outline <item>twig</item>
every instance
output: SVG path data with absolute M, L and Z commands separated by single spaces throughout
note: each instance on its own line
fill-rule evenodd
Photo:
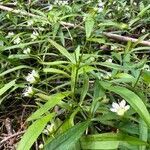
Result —
M 1 5 L 0 4 L 0 9 L 3 10 L 11 12 L 18 14 L 19 14 L 32 17 L 40 17 L 36 15 L 31 13 L 25 12 L 24 11 L 15 9 Z
M 15 133 L 7 137 L 1 141 L 0 140 L 0 145 L 1 145 L 7 141 L 12 138 L 20 135 L 24 133 L 25 133 L 25 131 L 21 131 L 16 133 Z
M 0 9 L 6 11 L 13 12 L 14 13 L 23 15 L 33 17 L 41 18 L 43 16 L 40 16 L 30 13 L 20 10 L 15 9 L 8 7 L 4 6 L 0 4 Z M 67 23 L 67 22 L 60 21 L 60 24 L 64 26 L 71 27 L 77 27 L 77 26 L 71 23 Z
M 119 35 L 115 34 L 109 33 L 104 32 L 103 35 L 105 35 L 107 37 L 117 40 L 126 42 L 130 41 L 134 43 L 138 42 L 139 40 L 139 44 L 145 45 L 146 46 L 150 46 L 150 41 L 141 41 L 138 39 L 133 38 Z

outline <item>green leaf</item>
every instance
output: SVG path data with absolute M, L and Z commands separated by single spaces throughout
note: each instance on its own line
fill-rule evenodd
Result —
M 128 89 L 124 87 L 116 86 L 110 86 L 112 85 L 106 82 L 102 82 L 102 80 L 100 83 L 104 88 L 109 90 L 119 95 L 129 103 L 133 108 L 140 116 L 147 124 L 150 128 L 150 115 L 145 105 L 140 97 L 136 95 L 133 91 L 131 91 Z
M 45 127 L 48 122 L 54 117 L 54 113 L 52 113 L 37 120 L 30 126 L 29 127 L 23 136 L 17 148 L 17 150 L 30 150 L 31 148 L 31 147 L 41 133 Z
M 85 73 L 83 77 L 84 77 L 83 85 L 80 98 L 80 101 L 81 105 L 84 100 L 84 98 L 85 98 L 89 88 L 89 78 L 87 74 Z
M 80 138 L 88 126 L 89 125 L 89 121 L 85 121 L 87 122 L 83 122 L 76 125 L 69 129 L 65 132 L 54 138 L 56 139 L 53 140 L 49 143 L 45 145 L 45 150 L 71 150 L 75 143 L 77 143 Z
M 85 21 L 85 28 L 86 34 L 86 38 L 89 38 L 90 37 L 93 30 L 94 25 L 94 21 L 93 16 L 89 15 L 89 17 L 88 15 Z
M 7 70 L 1 73 L 0 76 L 1 77 L 9 73 L 13 72 L 17 70 L 23 69 L 27 68 L 25 69 L 29 69 L 33 68 L 28 66 L 22 65 L 20 66 L 18 66 Z
M 11 81 L 8 83 L 4 85 L 5 86 L 1 88 L 0 91 L 0 96 L 3 94 L 13 86 L 15 85 L 15 81 L 17 80 L 12 80 L 14 81 Z
M 51 66 L 64 64 L 68 64 L 68 62 L 66 61 L 54 61 L 52 62 L 39 62 L 40 64 L 47 65 Z
M 60 101 L 66 97 L 71 93 L 69 92 L 61 92 L 63 93 L 59 93 L 49 96 L 42 94 L 38 93 L 40 94 L 35 94 L 42 99 L 47 100 L 47 102 L 40 108 L 30 116 L 27 120 L 28 121 L 30 121 L 36 119 L 40 117 L 45 113 L 56 105 L 60 103 Z
M 147 142 L 148 136 L 148 128 L 146 123 L 141 119 L 140 118 L 139 129 L 140 135 L 140 139 L 146 142 Z M 146 146 L 141 146 L 140 145 L 139 150 L 146 150 Z
M 88 38 L 88 41 L 95 42 L 100 44 L 104 44 L 105 43 L 105 39 L 103 38 Z
M 43 72 L 48 73 L 62 74 L 66 76 L 66 77 L 70 77 L 70 75 L 63 71 L 59 69 L 51 68 L 45 68 L 44 67 Z
M 45 40 L 39 40 L 41 41 L 36 41 L 25 43 L 23 43 L 11 46 L 5 47 L 0 48 L 0 51 L 4 51 L 13 49 L 18 48 L 23 48 L 29 45 L 32 45 L 33 44 L 45 42 Z
M 150 71 L 144 70 L 143 69 L 142 74 L 143 80 L 148 84 L 150 84 Z
M 126 68 L 120 65 L 112 63 L 106 62 L 101 62 L 103 63 L 99 63 L 99 65 L 110 68 L 120 70 L 124 70 L 129 68 Z
M 49 42 L 57 49 L 58 49 L 61 54 L 67 58 L 73 63 L 75 64 L 75 61 L 71 54 L 63 47 L 62 46 L 58 44 L 54 41 L 50 39 L 49 38 Z
M 105 91 L 101 85 L 100 84 L 98 79 L 97 78 L 94 84 L 94 93 L 92 102 L 91 107 L 91 113 L 94 114 L 99 107 L 100 103 L 99 101 L 103 96 L 104 98 L 105 92 Z
M 135 137 L 126 135 L 125 134 L 117 133 L 106 133 L 102 134 L 99 134 L 91 135 L 84 137 L 82 137 L 80 141 L 81 143 L 81 148 L 84 150 L 88 149 L 89 150 L 97 150 L 95 149 L 102 150 L 106 149 L 108 150 L 113 149 L 117 149 L 120 143 L 121 144 L 122 142 L 126 142 L 134 145 L 149 145 L 146 142 L 142 141 Z

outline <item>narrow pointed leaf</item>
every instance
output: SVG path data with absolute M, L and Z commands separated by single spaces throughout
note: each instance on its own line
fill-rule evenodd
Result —
M 87 122 L 83 122 L 76 125 L 69 129 L 65 132 L 61 134 L 45 146 L 45 150 L 71 150 L 75 143 L 77 143 L 80 138 L 88 126 L 89 125 L 89 121 L 85 121 Z
M 27 120 L 28 121 L 30 121 L 38 118 L 52 108 L 56 105 L 60 103 L 60 101 L 66 97 L 71 93 L 69 92 L 62 92 L 64 93 L 59 93 L 49 96 L 42 94 L 37 94 L 37 97 L 38 95 L 41 99 L 45 98 L 43 99 L 48 101 L 40 108 L 30 116 Z
M 44 117 L 41 117 L 43 118 L 37 120 L 30 126 L 29 127 L 26 132 L 23 136 L 17 148 L 17 150 L 30 150 L 32 146 L 37 139 L 38 137 L 41 133 L 49 121 L 54 117 L 54 113 L 48 115 Z

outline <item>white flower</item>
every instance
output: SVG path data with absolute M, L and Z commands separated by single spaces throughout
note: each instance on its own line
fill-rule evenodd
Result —
M 146 64 L 145 63 L 142 69 L 149 71 L 150 71 L 150 66 Z
M 41 27 L 38 27 L 39 32 L 40 31 L 44 31 L 45 29 Z
M 33 40 L 37 39 L 37 38 L 39 34 L 38 32 L 34 31 L 33 32 L 31 35 L 31 37 Z
M 114 103 L 113 101 L 112 106 L 113 107 L 109 109 L 113 112 L 116 112 L 118 114 L 116 115 L 123 116 L 126 111 L 129 110 L 130 106 L 128 105 L 126 105 L 126 101 L 124 100 L 123 100 L 119 103 Z
M 144 27 L 141 31 L 142 33 L 146 33 L 144 32 L 146 31 Z
M 43 134 L 48 135 L 49 135 L 49 131 L 46 129 L 45 128 L 42 132 Z
M 51 133 L 53 131 L 54 127 L 54 123 L 50 124 L 52 125 L 47 125 L 46 129 Z
M 7 36 L 5 37 L 9 38 L 13 36 L 14 36 L 14 32 L 9 32 Z
M 64 5 L 68 5 L 68 0 L 55 0 L 54 4 L 56 5 L 56 4 L 64 6 Z
M 112 59 L 110 58 L 105 61 L 111 63 L 112 63 Z
M 46 125 L 48 126 L 44 129 L 42 133 L 46 134 L 47 135 L 48 135 L 52 132 L 54 128 L 54 124 L 53 123 L 50 125 Z
M 15 44 L 19 44 L 21 41 L 20 37 L 18 37 L 12 42 Z
M 30 74 L 29 72 L 26 78 L 25 77 L 26 81 L 27 81 L 32 84 L 32 83 L 36 83 L 37 81 L 38 78 L 39 80 L 39 75 L 37 71 L 33 70 Z
M 25 88 L 22 95 L 25 97 L 30 97 L 34 94 L 32 86 L 29 86 Z
M 33 20 L 28 20 L 27 22 L 27 26 L 29 26 L 33 25 L 34 21 L 33 23 Z
M 101 73 L 101 78 L 108 79 L 110 79 L 112 75 L 111 72 L 106 72 L 108 73 Z
M 30 54 L 31 50 L 30 48 L 27 48 L 23 50 L 23 53 L 26 54 Z
M 50 5 L 47 7 L 49 11 L 53 9 L 53 5 Z
M 44 147 L 45 146 L 41 143 L 39 146 L 39 149 L 43 149 Z
M 104 6 L 103 2 L 99 1 L 98 6 L 98 11 L 99 13 L 103 11 Z

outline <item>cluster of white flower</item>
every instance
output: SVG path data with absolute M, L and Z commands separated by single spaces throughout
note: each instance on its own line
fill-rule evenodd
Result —
M 14 32 L 9 32 L 7 36 L 5 37 L 8 38 L 12 38 L 10 37 L 14 36 Z
M 34 95 L 33 87 L 31 86 L 27 86 L 24 90 L 22 95 L 25 97 L 32 97 L 33 93 Z
M 53 9 L 53 5 L 48 5 L 47 7 L 48 11 L 52 10 Z
M 104 3 L 100 0 L 98 4 L 98 11 L 99 13 L 103 11 L 104 7 Z
M 56 5 L 60 5 L 65 6 L 63 5 L 68 5 L 68 0 L 55 0 L 54 4 Z
M 32 71 L 30 74 L 29 72 L 26 78 L 25 77 L 26 81 L 27 81 L 32 84 L 37 82 L 38 78 L 39 80 L 39 75 L 37 71 L 33 70 Z
M 111 72 L 106 72 L 108 73 L 101 73 L 101 78 L 106 79 L 110 79 L 112 75 Z
M 111 63 L 112 63 L 112 59 L 110 58 L 106 60 L 106 62 Z
M 36 38 L 40 35 L 39 34 L 37 31 L 33 31 L 32 35 L 31 33 L 31 37 L 33 40 L 38 39 Z
M 33 69 L 31 73 L 28 73 L 27 77 L 25 77 L 26 81 L 27 81 L 31 84 L 32 84 L 36 83 L 39 79 L 40 78 L 38 72 L 34 70 Z M 23 92 L 23 96 L 28 97 L 29 97 L 33 96 L 34 92 L 33 87 L 31 86 L 27 86 Z
M 126 105 L 126 101 L 124 100 L 120 101 L 122 102 L 117 103 L 113 102 L 112 104 L 112 108 L 110 108 L 111 111 L 117 113 L 117 115 L 122 116 L 123 116 L 126 111 L 130 109 L 130 106 L 128 105 Z
M 42 133 L 46 134 L 47 135 L 48 135 L 52 132 L 54 128 L 54 124 L 53 123 L 50 125 L 46 125 L 48 126 L 44 129 Z
M 32 26 L 34 24 L 33 20 L 28 20 L 27 22 L 27 26 Z
M 143 68 L 141 68 L 147 71 L 150 71 L 150 65 L 144 64 Z
M 18 35 L 18 37 L 14 39 L 13 43 L 15 44 L 19 44 L 21 41 L 21 39 Z
M 30 48 L 27 48 L 23 50 L 23 53 L 26 54 L 30 54 L 31 50 Z
M 18 36 L 16 36 L 14 40 L 13 38 L 13 43 L 15 44 L 19 44 L 21 42 L 21 38 Z M 14 32 L 8 32 L 8 36 L 7 34 L 6 38 L 11 38 L 15 35 Z

